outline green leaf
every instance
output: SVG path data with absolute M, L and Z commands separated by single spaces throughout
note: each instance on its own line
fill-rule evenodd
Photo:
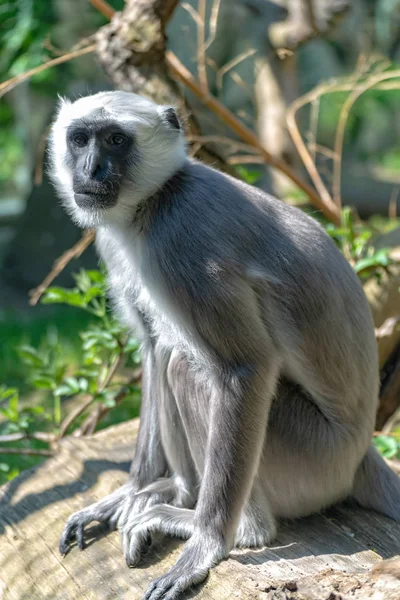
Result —
M 97 286 L 93 286 L 85 292 L 84 297 L 84 302 L 88 303 L 95 298 L 100 297 L 104 295 L 103 289 Z
M 50 377 L 49 377 L 42 375 L 36 375 L 38 376 L 34 376 L 31 380 L 34 386 L 39 389 L 55 389 L 56 385 L 55 381 Z
M 7 480 L 9 481 L 13 479 L 20 474 L 20 469 L 16 467 L 14 467 L 8 472 L 7 476 Z
M 54 391 L 54 396 L 70 396 L 74 394 L 75 393 L 71 388 L 69 385 L 61 384 L 61 385 L 57 387 Z
M 17 351 L 18 355 L 23 362 L 28 365 L 34 367 L 39 368 L 44 366 L 44 361 L 42 355 L 41 357 L 37 349 L 27 345 L 18 348 Z
M 105 279 L 104 274 L 97 270 L 87 270 L 86 272 L 88 276 L 93 283 L 101 284 L 105 284 Z
M 247 168 L 241 165 L 237 165 L 236 170 L 242 180 L 251 185 L 258 181 L 261 177 L 263 173 L 259 170 L 255 170 Z
M 82 392 L 87 392 L 89 384 L 88 380 L 85 378 L 84 377 L 80 377 L 78 381 L 79 387 Z
M 80 392 L 81 390 L 79 382 L 75 377 L 69 377 L 64 380 L 65 385 L 66 383 L 72 391 L 72 392 L 76 394 Z
M 83 297 L 79 291 L 75 289 L 69 290 L 62 288 L 49 288 L 45 293 L 42 299 L 42 304 L 63 303 L 71 306 L 82 307 L 87 307 Z
M 110 408 L 112 408 L 116 406 L 115 396 L 116 394 L 115 393 L 105 392 L 102 395 L 103 404 L 107 407 Z
M 382 249 L 377 252 L 371 256 L 360 259 L 354 266 L 354 269 L 357 273 L 368 268 L 375 267 L 379 266 L 386 267 L 390 264 L 390 259 L 388 255 L 388 251 L 386 249 Z
M 381 435 L 373 438 L 374 445 L 381 454 L 386 458 L 392 458 L 396 456 L 399 450 L 399 445 L 395 438 L 391 436 Z

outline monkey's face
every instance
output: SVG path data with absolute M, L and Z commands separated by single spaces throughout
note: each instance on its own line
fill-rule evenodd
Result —
M 174 109 L 157 105 L 146 99 L 124 92 L 105 92 L 80 99 L 75 102 L 63 101 L 52 129 L 49 154 L 52 167 L 49 173 L 61 196 L 66 209 L 81 227 L 95 227 L 111 223 L 131 223 L 133 212 L 138 203 L 147 198 L 163 185 L 182 165 L 186 157 L 184 139 Z
M 125 125 L 123 130 L 118 123 L 112 121 L 108 122 L 101 119 L 97 122 L 93 117 L 91 120 L 79 119 L 72 122 L 67 131 L 67 153 L 66 162 L 72 172 L 72 182 L 74 198 L 76 205 L 83 210 L 98 210 L 110 208 L 116 205 L 120 191 L 121 184 L 127 176 L 130 162 L 134 161 L 134 136 Z

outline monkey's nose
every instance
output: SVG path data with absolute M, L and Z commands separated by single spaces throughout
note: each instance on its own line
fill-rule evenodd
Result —
M 105 180 L 107 176 L 109 168 L 109 164 L 108 161 L 97 154 L 92 155 L 88 155 L 85 165 L 84 170 L 86 176 L 91 180 L 101 182 Z
M 108 164 L 106 163 L 102 164 L 98 163 L 93 169 L 90 175 L 92 179 L 96 180 L 97 181 L 104 181 L 107 175 L 108 171 Z

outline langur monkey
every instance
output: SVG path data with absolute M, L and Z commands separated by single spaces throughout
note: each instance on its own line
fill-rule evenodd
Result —
M 60 540 L 60 552 L 66 554 L 74 538 L 83 549 L 84 527 L 95 520 L 120 530 L 125 561 L 134 568 L 156 535 L 171 535 L 187 540 L 176 565 L 150 585 L 144 600 L 174 600 L 191 586 L 205 579 L 210 569 L 228 555 L 232 547 L 258 547 L 273 541 L 279 517 L 295 518 L 313 513 L 349 497 L 394 519 L 400 519 L 400 481 L 370 444 L 377 406 L 379 383 L 377 352 L 372 317 L 358 277 L 316 220 L 259 190 L 187 157 L 183 130 L 173 108 L 158 105 L 145 98 L 125 92 L 104 92 L 72 102 L 62 101 L 52 130 L 50 143 L 51 175 L 67 212 L 79 226 L 97 228 L 96 247 L 107 268 L 111 300 L 122 321 L 135 330 L 142 341 L 143 375 L 140 429 L 128 482 L 104 499 L 70 516 Z

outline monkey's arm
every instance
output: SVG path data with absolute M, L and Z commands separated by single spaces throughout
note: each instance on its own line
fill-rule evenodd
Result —
M 143 600 L 153 600 L 163 597 L 173 600 L 187 588 L 203 580 L 211 567 L 227 556 L 232 547 L 239 518 L 249 496 L 258 465 L 267 428 L 268 415 L 278 376 L 280 363 L 279 356 L 261 320 L 255 294 L 244 282 L 237 282 L 224 287 L 223 297 L 213 298 L 202 311 L 201 302 L 193 303 L 196 308 L 196 326 L 202 340 L 207 344 L 210 360 L 214 367 L 211 375 L 215 380 L 211 401 L 210 428 L 207 443 L 205 467 L 194 517 L 193 533 L 175 566 L 166 575 L 153 582 Z
M 60 540 L 60 552 L 65 555 L 70 547 L 72 540 L 76 539 L 79 548 L 84 549 L 84 530 L 87 525 L 94 521 L 106 523 L 113 529 L 118 525 L 121 530 L 124 547 L 129 543 L 124 528 L 125 523 L 136 514 L 142 512 L 152 503 L 164 501 L 162 496 L 157 497 L 148 493 L 136 495 L 138 491 L 167 474 L 167 465 L 160 438 L 157 409 L 155 380 L 156 376 L 156 367 L 152 348 L 150 342 L 146 340 L 142 353 L 142 395 L 141 414 L 139 431 L 135 454 L 131 467 L 130 477 L 128 482 L 100 501 L 74 514 L 68 519 Z
M 135 453 L 131 466 L 130 473 L 130 479 L 135 489 L 139 489 L 161 477 L 167 474 L 167 464 L 161 442 L 159 427 L 156 394 L 156 368 L 153 350 L 151 346 L 150 341 L 146 341 L 142 350 L 142 396 L 140 416 L 140 424 Z

